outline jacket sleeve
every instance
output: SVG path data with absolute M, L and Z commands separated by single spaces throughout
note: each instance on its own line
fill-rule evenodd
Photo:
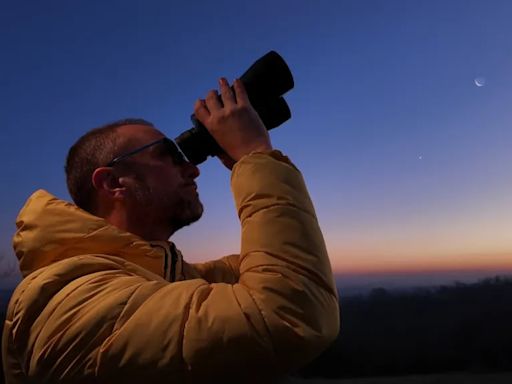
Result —
M 237 164 L 237 168 L 232 175 L 232 188 L 242 228 L 239 284 L 245 288 L 263 315 L 276 358 L 283 366 L 295 368 L 307 362 L 317 355 L 335 339 L 339 330 L 338 298 L 333 275 L 324 240 L 317 220 L 315 211 L 301 174 L 289 160 L 278 151 L 254 154 Z
M 241 255 L 235 254 L 223 257 L 219 259 L 202 263 L 198 263 L 188 264 L 184 261 L 184 270 L 186 275 L 193 275 L 195 274 L 199 276 L 210 283 L 224 283 L 233 284 L 238 282 L 240 275 L 239 270 L 240 262 L 239 264 L 240 256 Z M 194 269 L 194 273 L 190 273 L 190 269 Z

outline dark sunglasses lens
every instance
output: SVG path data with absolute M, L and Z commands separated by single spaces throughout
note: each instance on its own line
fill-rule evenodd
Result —
M 187 161 L 180 150 L 179 149 L 173 141 L 169 139 L 165 140 L 165 144 L 174 162 L 179 165 L 179 164 L 183 164 Z

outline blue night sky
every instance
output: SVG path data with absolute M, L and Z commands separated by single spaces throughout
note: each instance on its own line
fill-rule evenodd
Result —
M 303 172 L 316 207 L 335 271 L 357 281 L 374 274 L 435 274 L 492 273 L 512 271 L 512 22 L 512 1 L 431 0 L 267 1 L 2 1 L 0 6 L 0 39 L 1 45 L 0 112 L 2 116 L 0 214 L 0 274 L 4 280 L 15 259 L 10 246 L 16 216 L 27 197 L 40 187 L 64 199 L 70 199 L 65 185 L 63 166 L 67 151 L 76 139 L 91 128 L 125 117 L 140 117 L 150 120 L 172 139 L 189 127 L 194 101 L 216 86 L 220 75 L 231 80 L 242 74 L 249 65 L 271 49 L 283 55 L 294 75 L 296 87 L 285 96 L 292 110 L 292 119 L 271 133 L 274 146 L 288 155 Z M 190 261 L 208 260 L 239 250 L 239 229 L 229 186 L 229 172 L 214 158 L 200 166 L 199 191 L 206 208 L 203 220 L 179 232 L 172 238 Z

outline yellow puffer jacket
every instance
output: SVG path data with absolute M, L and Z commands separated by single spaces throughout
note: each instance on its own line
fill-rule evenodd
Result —
M 339 327 L 338 302 L 332 273 L 325 246 L 314 211 L 300 172 L 278 151 L 248 155 L 236 164 L 232 173 L 232 189 L 241 224 L 241 253 L 217 261 L 195 265 L 185 263 L 171 242 L 147 242 L 41 190 L 32 195 L 18 216 L 14 246 L 24 278 L 13 295 L 9 305 L 3 334 L 2 351 L 7 383 L 132 383 L 243 382 L 263 381 L 298 368 L 316 356 L 336 337 Z

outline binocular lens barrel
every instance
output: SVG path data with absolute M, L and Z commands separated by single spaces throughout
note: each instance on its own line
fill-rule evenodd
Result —
M 294 83 L 292 74 L 283 58 L 274 51 L 270 51 L 254 63 L 240 78 L 244 85 L 252 105 L 262 120 L 267 130 L 273 129 L 288 120 L 291 116 L 290 110 L 282 95 L 294 87 Z M 214 156 L 222 152 L 222 148 L 218 145 L 203 125 L 192 115 L 191 117 L 194 127 L 184 132 L 174 139 L 175 141 L 190 162 L 197 165 L 205 161 L 208 156 Z
M 274 51 L 271 51 L 256 61 L 240 78 L 244 85 L 249 96 L 250 100 L 253 105 L 259 100 L 264 100 L 273 96 L 277 97 L 281 96 L 294 87 L 293 77 L 289 68 L 283 58 Z

